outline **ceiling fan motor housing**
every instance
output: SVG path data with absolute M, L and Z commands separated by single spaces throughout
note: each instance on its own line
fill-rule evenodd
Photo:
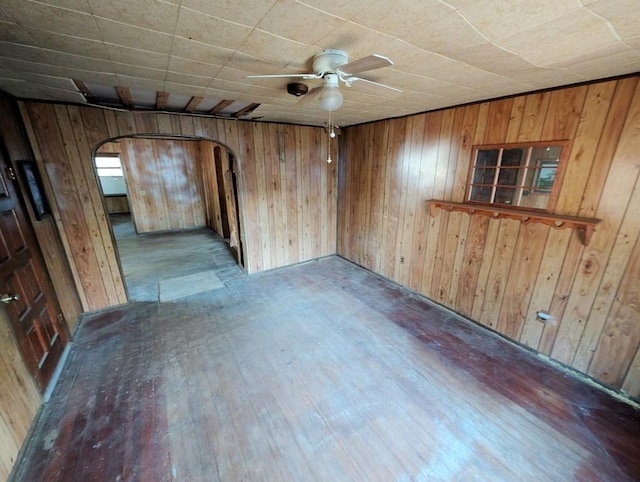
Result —
M 295 82 L 287 84 L 287 92 L 290 94 L 298 97 L 304 95 L 308 92 L 308 87 L 306 84 Z
M 333 73 L 339 67 L 346 64 L 348 61 L 348 57 L 346 53 L 340 50 L 334 49 L 326 49 L 314 56 L 313 65 L 313 71 L 318 74 L 323 74 L 329 72 Z

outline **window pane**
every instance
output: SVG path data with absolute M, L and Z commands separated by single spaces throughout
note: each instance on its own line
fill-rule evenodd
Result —
M 97 168 L 117 168 L 121 167 L 121 165 L 119 157 L 106 157 L 96 156 L 95 160 L 95 164 Z
M 545 191 L 550 192 L 553 186 L 555 180 L 557 169 L 557 163 L 549 163 L 543 162 L 538 170 L 535 186 L 537 191 Z
M 540 209 L 550 209 L 551 194 L 558 186 L 554 186 L 559 168 L 562 145 L 552 145 L 536 144 L 532 145 L 518 144 L 506 144 L 497 148 L 493 146 L 489 147 L 476 146 L 474 150 L 475 156 L 470 177 L 468 202 L 492 203 Z
M 499 154 L 499 150 L 495 149 L 489 150 L 478 150 L 475 165 L 478 166 L 496 166 Z
M 496 191 L 495 198 L 494 202 L 504 204 L 515 204 L 515 198 L 516 190 L 509 188 L 497 188 Z
M 501 168 L 499 173 L 498 180 L 497 184 L 503 186 L 513 186 L 517 185 L 518 180 L 520 172 L 523 170 L 514 168 Z
M 493 184 L 495 176 L 496 170 L 495 168 L 477 168 L 474 174 L 473 183 L 478 184 Z
M 119 168 L 97 168 L 97 170 L 98 176 L 103 177 L 123 177 L 123 171 L 121 167 L 117 167 Z
M 516 148 L 518 149 L 504 149 L 502 159 L 501 166 L 520 166 L 525 164 L 525 155 L 526 149 Z
M 470 200 L 477 202 L 491 202 L 491 196 L 492 188 L 483 186 L 472 186 L 471 195 Z

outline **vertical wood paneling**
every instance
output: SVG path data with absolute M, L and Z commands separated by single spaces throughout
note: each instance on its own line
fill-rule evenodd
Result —
M 118 266 L 108 228 L 96 178 L 92 173 L 91 151 L 97 143 L 115 136 L 124 136 L 138 133 L 189 136 L 197 135 L 220 143 L 232 151 L 237 158 L 238 206 L 240 217 L 240 235 L 246 256 L 245 267 L 251 273 L 336 253 L 336 163 L 326 164 L 325 132 L 319 128 L 233 121 L 162 114 L 115 112 L 98 109 L 26 102 L 22 107 L 31 143 L 38 148 L 38 161 L 42 163 L 48 175 L 46 180 L 55 196 L 53 200 L 57 227 L 63 234 L 66 252 L 86 310 L 97 309 L 126 301 Z M 138 150 L 153 154 L 153 162 L 145 166 L 136 165 L 136 173 L 152 184 L 136 188 L 129 186 L 132 198 L 137 194 L 137 206 L 146 216 L 151 213 L 165 224 L 152 229 L 171 229 L 206 224 L 199 155 L 175 142 L 165 149 L 146 145 L 144 140 L 139 140 Z M 193 169 L 184 173 L 171 169 L 171 162 L 189 156 L 197 158 Z M 167 174 L 166 182 L 156 185 L 149 175 L 153 172 Z M 127 160 L 137 149 L 126 147 Z M 284 173 L 280 170 L 281 158 L 286 166 Z M 187 208 L 180 212 L 178 202 Z M 285 142 L 279 144 L 283 131 Z M 285 179 L 286 188 L 279 181 Z M 146 191 L 143 200 L 140 191 Z
M 593 331 L 599 328 L 603 331 L 603 336 L 599 337 L 597 348 L 593 347 L 593 336 L 584 336 L 576 357 L 576 364 L 583 364 L 583 353 L 596 350 L 588 371 L 594 376 L 614 386 L 620 386 L 640 345 L 640 330 L 636 329 L 639 322 L 638 314 L 640 307 L 640 222 L 628 220 L 633 232 L 621 229 L 622 234 L 619 238 L 623 247 L 611 256 L 610 263 L 603 279 L 599 295 L 594 304 L 588 326 Z M 640 185 L 635 192 L 635 201 L 628 212 L 630 217 L 636 218 L 640 212 Z M 620 279 L 610 279 L 615 275 L 620 274 L 621 268 L 629 260 Z M 628 245 L 625 238 L 636 239 L 635 247 Z M 617 292 L 614 300 L 611 294 Z M 600 295 L 607 300 L 599 300 Z
M 41 404 L 41 397 L 39 391 L 24 362 L 10 324 L 2 308 L 0 308 L 0 480 L 7 480 L 31 424 Z M 44 261 L 69 329 L 73 331 L 82 308 L 69 266 L 66 261 L 62 242 L 56 229 L 53 216 L 36 221 L 31 210 L 27 208 L 36 238 L 41 248 Z M 30 148 L 22 128 L 19 112 L 14 100 L 0 94 L 0 135 L 6 148 L 8 160 L 33 160 L 35 154 Z M 47 198 L 51 198 L 51 190 L 45 185 Z
M 200 146 L 200 152 L 202 164 L 202 172 L 203 194 L 205 205 L 206 221 L 206 225 L 220 235 L 224 237 L 222 222 L 218 184 L 214 151 L 216 144 L 207 142 L 203 142 Z
M 638 77 L 626 78 L 533 94 L 348 128 L 344 142 L 348 147 L 339 193 L 339 254 L 368 267 L 518 341 L 639 397 L 640 393 L 640 311 L 637 288 L 640 284 L 637 263 L 640 226 L 638 199 L 638 154 L 640 147 L 640 97 L 637 93 Z M 426 211 L 425 198 L 463 201 L 473 143 L 532 142 L 544 140 L 568 140 L 570 152 L 556 212 L 602 219 L 588 247 L 583 246 L 580 234 L 567 230 L 440 210 L 434 217 L 422 217 Z M 546 325 L 535 318 L 538 310 L 548 310 L 554 319 Z M 386 149 L 379 148 L 370 136 L 387 141 Z M 409 253 L 410 265 L 407 271 L 399 259 Z M 424 136 L 417 133 L 424 123 Z
M 596 217 L 602 220 L 598 227 L 598 233 L 583 253 L 566 309 L 551 356 L 565 363 L 572 364 L 582 338 L 585 333 L 587 337 L 583 342 L 584 350 L 589 350 L 588 359 L 592 356 L 595 344 L 602 333 L 602 322 L 596 327 L 592 326 L 586 329 L 594 300 L 600 288 L 600 283 L 615 242 L 617 233 L 619 229 L 637 178 L 637 154 L 640 148 L 640 95 L 638 89 L 631 100 L 631 108 L 628 114 L 623 132 L 618 144 L 596 212 Z M 584 371 L 588 365 L 588 360 L 580 360 L 579 364 Z M 581 352 L 580 358 L 586 358 Z
M 30 425 L 36 414 L 41 402 L 41 396 L 23 361 L 16 342 L 12 335 L 10 324 L 4 313 L 0 311 L 0 480 L 8 480 L 8 476 L 15 462 L 19 451 L 27 435 Z

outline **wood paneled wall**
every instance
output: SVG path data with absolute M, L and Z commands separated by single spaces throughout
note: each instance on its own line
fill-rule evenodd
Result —
M 225 148 L 219 144 L 207 142 L 201 145 L 203 190 L 205 194 L 205 206 L 207 226 L 213 230 L 222 237 L 229 238 L 229 230 L 228 221 L 226 218 L 226 205 L 224 201 L 224 191 L 222 181 L 219 177 L 216 162 L 215 151 L 216 147 L 220 150 Z M 228 157 L 225 149 L 224 151 L 226 160 L 228 166 Z M 221 163 L 222 159 L 217 162 Z
M 206 226 L 201 176 L 200 141 L 155 139 L 122 138 L 115 142 L 106 143 L 98 152 L 108 152 L 120 154 L 125 173 L 132 216 L 138 233 L 175 230 Z
M 23 360 L 9 322 L 2 308 L 0 308 L 0 480 L 6 480 L 35 415 L 41 403 L 41 396 Z M 52 217 L 36 220 L 29 204 L 25 203 L 38 242 L 41 247 L 42 255 L 68 326 L 72 332 L 82 309 L 66 257 Z M 19 112 L 14 101 L 5 95 L 0 95 L 0 134 L 11 161 L 32 160 L 33 156 L 23 131 Z
M 26 202 L 27 212 L 40 247 L 44 261 L 69 330 L 72 334 L 77 325 L 79 313 L 83 312 L 77 287 L 74 282 L 70 264 L 67 260 L 61 237 L 58 231 L 54 216 L 37 221 L 29 203 Z M 33 160 L 34 156 L 26 137 L 17 104 L 12 99 L 0 94 L 0 133 L 12 161 L 25 160 Z
M 93 310 L 126 302 L 126 296 L 91 158 L 93 147 L 108 139 L 134 134 L 161 134 L 194 136 L 215 140 L 228 147 L 239 161 L 238 189 L 242 242 L 245 253 L 245 268 L 250 272 L 261 271 L 336 253 L 336 179 L 335 164 L 326 164 L 326 146 L 324 129 L 319 128 L 223 120 L 181 115 L 117 112 L 89 107 L 68 106 L 24 101 L 21 107 L 31 142 L 38 160 L 47 174 L 46 187 L 53 201 L 57 224 L 65 241 L 65 245 L 77 282 L 80 287 L 85 310 Z
M 637 76 L 444 110 L 345 129 L 340 167 L 338 252 L 345 257 L 406 286 L 517 341 L 638 398 L 640 394 L 640 91 Z M 588 248 L 582 245 L 578 232 L 442 210 L 430 218 L 425 201 L 431 198 L 463 202 L 473 144 L 561 140 L 571 140 L 571 151 L 556 213 L 601 218 Z M 545 326 L 536 319 L 537 310 L 549 310 L 556 322 Z
M 17 455 L 26 437 L 31 423 L 37 412 L 41 402 L 40 393 L 23 361 L 10 327 L 10 323 L 4 313 L 0 310 L 0 480 L 6 480 L 16 460 Z

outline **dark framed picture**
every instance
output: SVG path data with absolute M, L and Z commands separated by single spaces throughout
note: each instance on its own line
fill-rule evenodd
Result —
M 18 161 L 16 164 L 19 169 L 27 191 L 29 199 L 33 208 L 36 219 L 40 220 L 50 215 L 50 211 L 49 204 L 44 193 L 44 190 L 41 178 L 35 161 Z

